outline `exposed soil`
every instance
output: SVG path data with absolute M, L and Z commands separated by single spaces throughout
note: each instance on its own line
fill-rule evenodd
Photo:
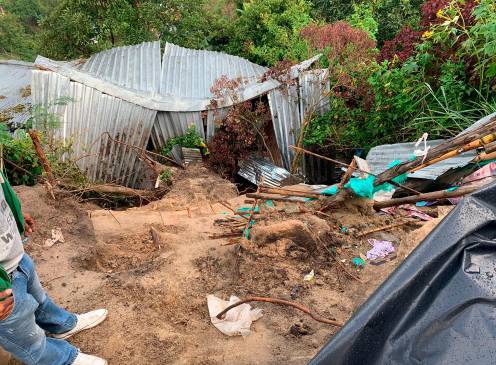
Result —
M 366 240 L 353 239 L 353 229 L 364 230 L 391 223 L 392 219 L 372 213 L 367 204 L 360 202 L 347 205 L 325 217 L 318 218 L 308 213 L 302 214 L 294 204 L 276 204 L 277 212 L 263 211 L 269 218 L 257 223 L 260 227 L 253 230 L 254 240 L 237 245 L 224 246 L 229 239 L 210 239 L 210 234 L 222 232 L 215 221 L 234 214 L 218 201 L 228 201 L 233 208 L 243 204 L 244 197 L 236 197 L 235 187 L 202 167 L 192 167 L 176 179 L 173 189 L 164 199 L 144 207 L 111 212 L 88 205 L 81 205 L 68 198 L 52 201 L 41 186 L 17 188 L 24 207 L 37 220 L 37 229 L 26 249 L 34 257 L 41 278 L 50 295 L 60 304 L 75 312 L 82 312 L 105 306 L 110 312 L 109 319 L 99 327 L 75 336 L 71 341 L 85 352 L 102 356 L 112 364 L 306 364 L 332 336 L 338 328 L 316 322 L 305 315 L 290 308 L 254 303 L 264 311 L 263 317 L 252 325 L 252 334 L 245 338 L 231 338 L 220 333 L 210 322 L 205 296 L 212 294 L 227 300 L 232 294 L 241 297 L 250 294 L 296 300 L 312 308 L 325 317 L 345 322 L 357 308 L 403 260 L 438 222 L 440 218 L 428 223 L 419 230 L 407 226 L 374 236 L 393 240 L 398 248 L 397 258 L 380 266 L 367 265 L 361 272 L 351 264 L 350 260 L 368 251 Z M 289 220 L 298 220 L 317 241 L 309 242 L 306 236 L 295 236 L 288 227 L 271 228 L 274 223 L 284 225 Z M 54 228 L 61 228 L 66 241 L 47 248 L 42 244 Z M 315 281 L 303 282 L 303 275 L 315 270 Z M 150 233 L 152 225 L 158 231 L 161 249 Z M 360 282 L 346 275 L 342 268 L 359 278 Z M 270 234 L 271 229 L 287 232 L 282 235 Z

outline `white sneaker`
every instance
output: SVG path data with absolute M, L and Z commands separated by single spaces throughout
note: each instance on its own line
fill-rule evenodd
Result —
M 84 330 L 90 329 L 100 324 L 107 318 L 108 312 L 106 309 L 100 309 L 80 315 L 77 315 L 77 323 L 74 329 L 65 333 L 59 334 L 52 334 L 51 337 L 58 339 L 66 339 Z
M 83 353 L 79 353 L 72 365 L 108 365 L 107 361 L 101 358 L 94 356 L 88 355 Z

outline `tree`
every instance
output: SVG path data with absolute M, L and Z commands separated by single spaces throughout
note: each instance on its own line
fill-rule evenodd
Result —
M 175 43 L 182 46 L 194 48 L 207 47 L 209 18 L 205 13 L 203 0 L 192 1 L 180 0 L 169 0 L 165 1 L 153 0 L 134 1 L 128 0 L 62 0 L 52 13 L 41 22 L 42 30 L 39 38 L 42 52 L 45 56 L 61 59 L 71 59 L 84 56 L 116 46 L 136 44 L 144 41 L 161 40 Z
M 0 56 L 7 58 L 19 58 L 28 60 L 34 58 L 34 45 L 29 36 L 26 32 L 19 18 L 12 14 L 0 11 Z
M 300 37 L 300 30 L 311 22 L 311 4 L 305 0 L 252 0 L 245 2 L 239 16 L 234 25 L 235 32 L 227 49 L 229 53 L 243 56 L 258 64 L 271 66 L 282 60 L 299 61 L 307 56 L 306 42 Z

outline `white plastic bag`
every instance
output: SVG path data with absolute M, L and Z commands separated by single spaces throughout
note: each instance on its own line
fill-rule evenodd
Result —
M 250 333 L 250 328 L 252 323 L 262 317 L 262 309 L 251 309 L 250 305 L 246 303 L 232 309 L 228 311 L 224 319 L 219 319 L 215 317 L 227 307 L 240 301 L 240 299 L 232 295 L 228 302 L 218 298 L 213 295 L 208 295 L 207 298 L 208 309 L 212 324 L 221 332 L 229 336 L 235 336 L 240 335 L 244 337 L 248 336 Z

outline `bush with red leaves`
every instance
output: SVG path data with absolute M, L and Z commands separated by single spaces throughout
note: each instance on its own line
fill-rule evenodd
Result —
M 414 54 L 416 45 L 420 43 L 422 39 L 422 31 L 415 31 L 409 27 L 403 27 L 394 39 L 385 42 L 378 57 L 378 61 L 381 62 L 387 60 L 391 61 L 396 55 L 401 63 L 402 63 Z
M 329 75 L 333 91 L 335 96 L 345 101 L 346 105 L 351 108 L 361 105 L 370 106 L 373 96 L 366 80 L 370 75 L 370 65 L 372 65 L 376 56 L 376 43 L 365 31 L 353 27 L 349 24 L 341 21 L 332 24 L 320 25 L 312 24 L 308 26 L 301 31 L 301 35 L 306 39 L 310 47 L 316 50 L 325 52 L 329 63 Z
M 262 140 L 267 138 L 264 132 L 266 126 L 271 120 L 271 115 L 265 104 L 261 101 L 255 102 L 248 101 L 236 105 L 232 107 L 226 117 L 221 123 L 217 131 L 212 140 L 208 145 L 210 156 L 209 163 L 213 169 L 225 177 L 229 178 L 233 178 L 239 169 L 239 161 L 244 160 L 251 152 L 265 149 Z
M 327 56 L 331 65 L 346 62 L 356 63 L 364 61 L 369 61 L 373 59 L 374 55 L 374 51 L 376 44 L 365 31 L 353 27 L 345 21 L 339 21 L 335 23 L 322 25 L 312 24 L 302 29 L 301 33 L 302 37 L 308 41 L 309 45 L 315 49 L 320 51 L 327 50 Z

